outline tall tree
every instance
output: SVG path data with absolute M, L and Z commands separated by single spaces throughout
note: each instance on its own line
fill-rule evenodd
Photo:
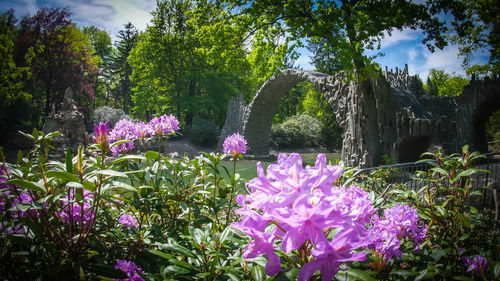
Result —
M 131 51 L 137 43 L 139 38 L 138 32 L 134 25 L 130 22 L 128 22 L 124 25 L 124 29 L 120 30 L 118 37 L 120 39 L 116 44 L 117 53 L 113 63 L 114 74 L 118 76 L 119 94 L 121 98 L 123 109 L 127 114 L 132 107 L 132 88 L 133 86 L 130 80 L 130 76 L 132 75 L 132 68 L 128 60 Z
M 380 42 L 386 34 L 390 35 L 394 29 L 400 30 L 404 28 L 421 29 L 425 32 L 426 36 L 423 42 L 432 51 L 435 47 L 443 48 L 447 43 L 443 35 L 445 28 L 444 22 L 440 21 L 437 16 L 432 15 L 439 11 L 433 1 L 419 4 L 412 1 L 393 0 L 389 1 L 354 1 L 350 0 L 334 1 L 302 0 L 257 0 L 253 1 L 235 0 L 231 2 L 237 6 L 239 10 L 249 15 L 254 20 L 253 29 L 259 29 L 268 25 L 278 26 L 286 30 L 288 34 L 297 39 L 306 38 L 321 39 L 326 41 L 332 51 L 340 53 L 344 65 L 359 75 L 369 73 L 371 61 L 363 52 L 368 49 L 374 49 L 380 47 Z
M 29 66 L 32 74 L 28 87 L 37 103 L 45 108 L 45 114 L 49 113 L 51 103 L 58 107 L 62 101 L 65 89 L 70 86 L 76 93 L 75 97 L 81 103 L 88 102 L 93 99 L 92 81 L 97 69 L 95 63 L 92 59 L 90 53 L 91 47 L 87 37 L 71 21 L 69 9 L 56 9 L 42 8 L 34 16 L 23 19 L 21 23 L 21 33 L 17 41 L 17 59 L 19 64 Z
M 14 60 L 14 44 L 16 28 L 16 22 L 13 9 L 0 15 L 0 143 L 4 144 L 9 138 L 8 136 L 19 129 L 28 129 L 22 127 L 29 124 L 31 114 L 33 113 L 30 105 L 31 95 L 24 91 L 24 82 L 27 78 L 29 69 L 26 67 L 21 67 L 17 66 Z
M 267 45 L 261 41 L 259 48 L 253 48 L 253 53 L 248 55 L 247 45 L 243 44 L 247 35 L 244 26 L 237 24 L 224 7 L 213 1 L 197 1 L 176 0 L 158 2 L 150 25 L 142 35 L 140 41 L 132 53 L 130 59 L 134 69 L 132 81 L 138 85 L 134 88 L 134 115 L 142 118 L 150 112 L 174 112 L 187 127 L 197 118 L 212 120 L 219 125 L 224 124 L 227 100 L 239 92 L 248 94 L 254 83 L 248 81 L 255 78 L 253 65 L 276 64 L 281 63 L 281 59 L 271 60 L 257 59 L 264 58 Z M 258 69 L 267 70 L 267 66 Z
M 107 105 L 108 97 L 111 87 L 111 81 L 112 76 L 111 67 L 111 61 L 113 53 L 113 47 L 110 35 L 105 30 L 101 30 L 94 26 L 83 27 L 83 32 L 88 36 L 92 45 L 94 51 L 93 55 L 96 59 L 95 60 L 99 69 L 98 75 L 95 75 L 94 79 L 94 95 L 95 93 L 94 107 L 95 109 L 96 103 L 102 105 L 101 99 L 105 99 L 103 104 Z
M 315 38 L 308 41 L 307 49 L 312 53 L 311 59 L 316 71 L 332 75 L 346 68 L 341 58 L 342 54 L 337 50 L 331 48 L 327 41 L 323 38 Z

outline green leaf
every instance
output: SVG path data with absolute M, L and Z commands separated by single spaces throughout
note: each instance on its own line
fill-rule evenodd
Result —
M 264 270 L 264 267 L 260 265 L 254 264 L 253 265 L 251 269 L 251 275 L 253 279 L 254 280 L 259 281 L 263 280 L 267 280 L 267 277 Z
M 68 147 L 66 150 L 65 160 L 66 168 L 66 172 L 71 173 L 72 173 L 72 167 L 73 169 L 72 160 L 72 156 L 71 151 Z
M 186 248 L 180 245 L 176 244 L 167 244 L 163 246 L 165 249 L 176 252 L 187 257 L 190 257 L 195 258 L 195 255 L 190 251 Z
M 90 191 L 93 192 L 96 190 L 96 186 L 95 183 L 89 181 L 85 181 L 84 180 L 83 185 L 85 189 Z
M 110 145 L 110 149 L 118 145 L 122 145 L 121 144 L 133 142 L 132 140 L 123 140 L 115 142 Z
M 171 265 L 166 267 L 167 270 L 173 272 L 180 274 L 187 274 L 191 272 L 191 271 L 182 267 L 177 266 L 173 265 Z
M 168 260 L 175 259 L 175 256 L 167 253 L 165 253 L 156 249 L 148 249 L 147 251 L 150 253 Z
M 24 189 L 40 192 L 45 192 L 45 188 L 37 183 L 36 183 L 22 179 L 12 179 L 8 181 L 7 184 L 18 186 Z
M 498 261 L 495 265 L 493 270 L 494 280 L 498 280 L 500 277 L 500 264 Z
M 45 174 L 49 177 L 53 177 L 61 180 L 64 182 L 79 182 L 79 178 L 71 173 L 63 171 L 56 171 L 52 170 L 54 171 L 49 171 Z
M 159 152 L 153 151 L 148 151 L 145 153 L 145 157 L 146 155 L 147 160 L 157 160 L 160 156 Z
M 448 251 L 444 250 L 446 249 L 442 249 L 437 251 L 436 251 L 431 254 L 432 258 L 436 261 L 440 260 L 442 256 L 446 254 Z
M 71 188 L 83 189 L 84 187 L 84 185 L 78 182 L 68 182 L 66 185 L 66 187 Z
M 369 274 L 373 272 L 356 269 L 350 268 L 346 271 L 348 277 L 354 278 L 355 280 L 368 281 L 377 281 Z
M 94 273 L 100 276 L 108 277 L 109 278 L 124 279 L 128 278 L 127 274 L 121 270 L 117 269 L 110 265 L 102 264 L 97 264 L 93 263 L 95 264 L 89 264 L 89 271 Z
M 112 186 L 116 188 L 120 188 L 122 190 L 130 191 L 134 192 L 138 192 L 138 190 L 134 187 L 133 186 L 123 182 L 117 181 L 113 181 L 112 184 Z
M 113 160 L 111 163 L 113 165 L 124 161 L 131 160 L 146 160 L 146 158 L 144 156 L 135 154 L 128 154 L 130 155 L 126 155 L 115 158 Z
M 128 178 L 127 175 L 121 172 L 116 171 L 112 170 L 99 170 L 92 172 L 97 175 L 101 175 L 111 177 L 119 177 Z
M 390 273 L 391 274 L 393 274 L 401 276 L 405 276 L 407 277 L 416 275 L 416 273 L 412 271 L 400 269 L 398 270 L 396 270 Z

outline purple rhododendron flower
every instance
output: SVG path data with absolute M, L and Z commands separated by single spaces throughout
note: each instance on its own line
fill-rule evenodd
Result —
M 485 272 L 486 274 L 487 263 L 486 259 L 483 257 L 479 255 L 475 255 L 477 256 L 474 256 L 472 262 L 471 260 L 467 261 L 469 262 L 467 272 L 469 272 L 475 270 L 477 275 L 484 276 Z
M 161 136 L 170 134 L 174 133 L 179 130 L 179 126 L 180 124 L 177 118 L 171 114 L 169 115 L 163 115 L 159 117 L 155 117 L 148 122 L 150 123 L 147 123 L 151 126 L 154 135 L 159 135 Z
M 137 139 L 143 139 L 149 136 L 150 137 L 152 137 L 153 134 L 153 130 L 150 125 L 141 121 L 135 123 L 135 127 L 136 127 L 134 132 Z
M 132 228 L 132 227 L 136 229 L 137 227 L 137 221 L 132 215 L 128 214 L 124 214 L 122 215 L 121 215 L 118 221 L 119 223 L 123 225 L 129 229 Z
M 125 153 L 130 150 L 134 149 L 134 145 L 133 141 L 136 137 L 136 126 L 134 122 L 130 120 L 126 119 L 122 119 L 116 123 L 113 129 L 109 135 L 109 139 L 114 142 L 124 140 L 132 140 L 129 142 L 120 144 L 112 147 L 111 151 L 114 156 L 118 156 L 121 153 Z
M 427 226 L 421 226 L 418 222 L 419 218 L 416 210 L 408 206 L 396 203 L 394 207 L 389 209 L 384 209 L 384 219 L 382 219 L 377 215 L 373 215 L 373 226 L 368 229 L 368 233 L 373 242 L 372 247 L 380 253 L 384 255 L 386 261 L 390 260 L 394 255 L 401 257 L 402 253 L 399 249 L 402 237 L 413 238 L 417 251 L 418 249 L 418 244 L 425 236 L 427 230 Z
M 226 154 L 232 154 L 233 156 L 237 156 L 240 154 L 245 154 L 247 151 L 247 143 L 243 136 L 237 133 L 235 133 L 225 138 L 223 145 L 223 152 Z
M 94 143 L 95 143 L 101 146 L 104 151 L 107 151 L 109 148 L 109 141 L 108 137 L 109 133 L 109 125 L 107 121 L 104 123 L 100 122 L 98 125 L 94 124 L 94 132 L 95 134 L 94 139 Z
M 127 274 L 128 278 L 126 279 L 113 279 L 115 280 L 119 280 L 140 281 L 144 281 L 142 278 L 139 274 L 139 273 L 144 274 L 144 273 L 141 268 L 138 268 L 136 264 L 134 262 L 125 260 L 119 260 L 114 267 L 117 269 L 121 270 Z
M 366 252 L 354 252 L 359 248 L 368 246 L 371 242 L 367 234 L 366 226 L 375 210 L 367 192 L 357 186 L 341 187 L 333 185 L 343 170 L 338 166 L 327 166 L 325 155 L 318 155 L 315 166 L 303 168 L 300 154 L 279 154 L 277 164 L 270 164 L 265 175 L 260 161 L 257 165 L 258 177 L 251 180 L 248 185 L 249 195 L 238 195 L 236 200 L 242 207 L 235 212 L 243 216 L 241 220 L 230 225 L 253 238 L 245 250 L 244 256 L 248 258 L 263 254 L 267 256 L 266 274 L 273 275 L 281 271 L 280 261 L 275 252 L 277 249 L 273 244 L 281 240 L 281 248 L 286 254 L 298 249 L 309 248 L 312 259 L 304 265 L 299 273 L 299 280 L 308 280 L 319 268 L 324 280 L 329 280 L 338 270 L 341 263 L 366 259 Z M 329 233 L 334 230 L 339 232 L 329 240 Z M 269 227 L 270 223 L 277 227 Z

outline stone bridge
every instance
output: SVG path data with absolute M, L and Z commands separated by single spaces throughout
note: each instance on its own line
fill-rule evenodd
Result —
M 387 71 L 376 78 L 371 78 L 362 85 L 348 82 L 343 72 L 333 75 L 293 69 L 287 69 L 275 75 L 263 84 L 250 104 L 245 104 L 241 96 L 229 102 L 226 121 L 219 143 L 219 148 L 226 136 L 237 131 L 246 137 L 249 147 L 249 153 L 263 158 L 269 154 L 270 131 L 273 118 L 277 111 L 280 100 L 292 88 L 300 82 L 308 81 L 324 94 L 325 98 L 331 106 L 339 125 L 343 130 L 342 159 L 346 165 L 366 167 L 379 164 L 384 154 L 399 162 L 414 161 L 432 145 L 442 147 L 447 153 L 459 151 L 462 145 L 470 144 L 472 149 L 484 151 L 487 149 L 484 126 L 492 112 L 500 107 L 500 80 L 471 81 L 470 85 L 464 88 L 464 93 L 458 97 L 436 97 L 424 95 L 422 84 L 416 76 L 409 76 L 407 66 L 403 71 L 396 69 L 395 73 Z M 359 87 L 365 87 L 363 92 Z

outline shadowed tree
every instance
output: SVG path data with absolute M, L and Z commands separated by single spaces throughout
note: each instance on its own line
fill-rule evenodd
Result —
M 91 45 L 86 36 L 72 22 L 70 18 L 71 14 L 67 8 L 62 9 L 41 8 L 34 16 L 25 18 L 21 22 L 21 31 L 16 43 L 17 47 L 16 58 L 19 65 L 30 66 L 32 76 L 27 86 L 28 90 L 33 93 L 34 100 L 40 107 L 44 107 L 44 111 L 46 115 L 50 112 L 50 107 L 53 103 L 57 108 L 62 101 L 65 89 L 70 86 L 76 93 L 75 97 L 81 104 L 89 102 L 94 98 L 92 86 L 93 77 L 96 73 L 97 68 L 90 55 Z
M 132 68 L 128 60 L 131 51 L 137 43 L 139 38 L 138 32 L 134 25 L 130 22 L 129 22 L 124 25 L 124 29 L 120 30 L 118 37 L 120 40 L 115 44 L 117 52 L 113 62 L 113 72 L 118 78 L 119 95 L 121 99 L 124 112 L 128 113 L 133 106 L 131 97 L 132 95 L 132 84 L 130 78 L 132 74 Z

